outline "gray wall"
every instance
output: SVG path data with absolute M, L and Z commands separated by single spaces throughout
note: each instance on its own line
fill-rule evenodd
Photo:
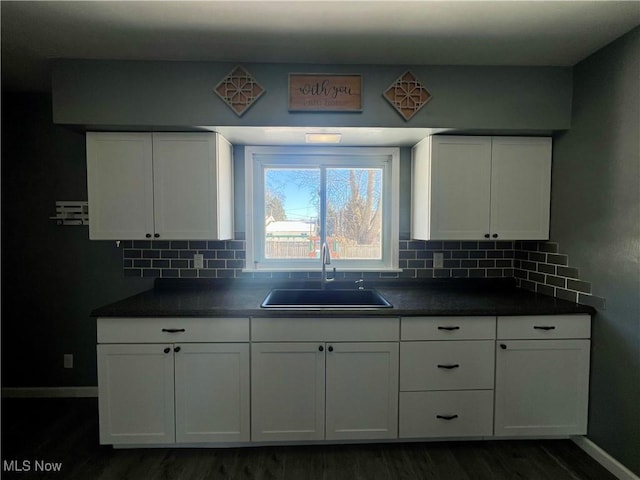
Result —
M 89 242 L 87 226 L 59 226 L 48 217 L 55 215 L 55 200 L 87 200 L 84 134 L 52 124 L 51 95 L 41 94 L 13 94 L 2 97 L 2 387 L 69 386 L 96 385 L 96 361 L 95 356 L 96 324 L 88 315 L 92 309 L 152 287 L 151 279 L 125 279 L 122 270 L 122 251 L 115 246 L 115 242 Z M 74 353 L 75 369 L 63 369 L 63 353 Z
M 239 118 L 212 90 L 234 68 L 235 64 L 196 62 L 149 62 L 60 60 L 53 67 L 53 111 L 55 123 L 92 126 L 161 127 L 258 125 L 309 126 L 354 126 L 415 127 L 481 129 L 551 130 L 568 128 L 570 124 L 571 94 L 571 67 L 495 67 L 415 66 L 410 69 L 434 97 L 407 123 L 381 95 L 407 68 L 403 66 L 242 64 L 267 92 Z M 363 78 L 363 113 L 288 113 L 287 94 L 289 72 L 360 73 Z
M 593 294 L 606 299 L 606 310 L 600 310 L 593 319 L 589 438 L 640 475 L 640 143 L 640 87 L 640 26 L 574 67 L 574 88 L 572 129 L 556 137 L 554 142 L 551 236 L 571 258 L 573 266 L 580 268 L 581 278 L 592 282 Z

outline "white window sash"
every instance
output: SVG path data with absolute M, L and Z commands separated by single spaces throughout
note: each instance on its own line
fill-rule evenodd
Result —
M 264 228 L 263 224 L 264 220 L 264 168 L 272 167 L 299 168 L 312 168 L 321 166 L 325 168 L 383 168 L 383 177 L 382 260 L 356 260 L 332 259 L 332 266 L 341 271 L 401 271 L 398 267 L 399 229 L 399 148 L 383 147 L 272 147 L 246 146 L 245 151 L 245 218 L 247 251 L 245 272 L 265 271 L 312 271 L 321 269 L 319 259 L 264 259 Z

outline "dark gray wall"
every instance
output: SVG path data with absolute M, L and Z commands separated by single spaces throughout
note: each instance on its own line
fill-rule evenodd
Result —
M 122 253 L 113 242 L 89 242 L 87 226 L 59 226 L 48 217 L 55 215 L 55 200 L 87 200 L 84 134 L 52 124 L 51 96 L 39 94 L 13 94 L 2 97 L 2 387 L 69 386 L 96 385 L 96 323 L 89 316 L 91 309 L 152 287 L 149 279 L 125 279 L 122 270 Z M 75 369 L 63 369 L 63 353 L 74 353 Z
M 434 97 L 407 123 L 381 95 L 408 68 L 400 66 L 374 66 L 259 64 L 242 64 L 267 92 L 239 118 L 212 90 L 234 68 L 235 64 L 195 62 L 149 62 L 61 60 L 54 65 L 52 86 L 54 123 L 94 126 L 164 127 L 258 125 L 311 126 L 353 126 L 414 127 L 473 129 L 544 130 L 566 129 L 570 126 L 572 68 L 558 67 L 413 66 L 411 70 Z M 363 113 L 288 113 L 288 74 L 296 72 L 358 73 L 363 76 Z
M 579 268 L 582 279 L 592 282 L 593 294 L 606 299 L 606 310 L 600 310 L 593 319 L 589 438 L 635 472 L 640 475 L 640 153 L 640 26 L 574 67 L 574 88 L 572 129 L 555 137 L 553 165 L 552 208 L 551 236 L 571 258 L 573 265 Z

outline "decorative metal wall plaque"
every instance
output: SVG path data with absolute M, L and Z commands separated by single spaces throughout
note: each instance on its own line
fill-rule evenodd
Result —
M 383 95 L 398 112 L 407 121 L 415 115 L 431 98 L 431 94 L 418 80 L 412 72 L 407 71 L 398 78 L 383 94 Z
M 266 90 L 241 66 L 237 66 L 215 87 L 214 91 L 238 116 L 242 116 Z
M 289 111 L 352 112 L 362 112 L 362 76 L 358 74 L 320 74 L 290 73 L 289 78 Z

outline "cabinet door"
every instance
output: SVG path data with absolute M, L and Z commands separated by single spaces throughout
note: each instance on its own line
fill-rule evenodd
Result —
M 174 431 L 174 370 L 172 344 L 111 344 L 97 346 L 99 403 L 100 444 L 138 444 L 173 443 L 175 438 Z
M 252 441 L 281 441 L 324 440 L 325 382 L 325 352 L 324 343 L 255 343 L 251 345 L 252 427 Z
M 549 239 L 550 198 L 552 145 L 551 138 L 521 137 L 493 137 L 492 144 L 491 205 L 491 237 L 500 240 L 526 239 L 531 240 Z
M 431 214 L 431 239 L 471 240 L 484 239 L 489 232 L 491 175 L 491 137 L 433 136 L 432 141 L 432 163 L 431 182 L 432 194 L 430 210 Z M 417 206 L 413 208 L 424 208 L 428 206 Z
M 249 373 L 249 343 L 231 344 L 177 344 L 175 350 L 175 402 L 176 442 L 237 442 L 250 440 L 249 417 L 250 410 Z
M 150 133 L 104 133 L 88 132 L 86 138 L 88 201 L 90 218 L 89 237 L 94 240 L 109 239 L 143 239 L 154 233 L 153 214 L 152 138 Z
M 153 133 L 153 169 L 155 217 L 155 229 L 159 239 L 218 239 L 217 224 L 217 195 L 216 138 L 214 133 Z
M 326 366 L 326 440 L 365 439 L 384 439 L 397 438 L 398 404 L 398 377 L 399 351 L 397 342 L 364 343 L 327 343 Z
M 586 434 L 587 420 L 589 363 L 589 340 L 509 340 L 497 342 L 496 364 L 495 417 L 495 436 L 505 436 L 582 435 Z

